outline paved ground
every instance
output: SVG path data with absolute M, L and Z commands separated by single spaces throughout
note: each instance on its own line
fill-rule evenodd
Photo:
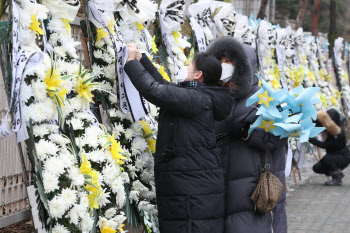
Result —
M 343 186 L 337 187 L 330 187 L 323 185 L 327 178 L 324 176 L 314 174 L 307 178 L 307 180 L 288 195 L 287 200 L 288 232 L 289 233 L 350 233 L 350 166 L 344 171 L 345 175 L 343 182 Z

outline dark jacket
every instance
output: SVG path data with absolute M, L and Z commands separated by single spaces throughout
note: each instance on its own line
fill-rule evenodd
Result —
M 223 233 L 224 199 L 224 183 L 219 154 L 216 148 L 215 121 L 225 120 L 229 113 L 227 106 L 233 105 L 227 89 L 215 87 L 199 87 L 193 88 L 176 86 L 164 80 L 146 56 L 139 61 L 135 60 L 128 62 L 124 68 L 137 90 L 150 102 L 160 107 L 159 123 L 155 159 L 155 176 L 159 221 L 161 233 Z
M 285 206 L 285 187 L 280 199 L 273 212 L 273 222 L 271 213 L 263 215 L 256 213 L 254 204 L 251 200 L 251 196 L 258 182 L 261 172 L 261 155 L 262 157 L 267 149 L 272 153 L 272 171 L 280 180 L 285 185 L 285 178 L 284 171 L 285 169 L 286 139 L 282 140 L 269 133 L 265 133 L 264 129 L 256 129 L 249 135 L 246 134 L 250 126 L 257 118 L 256 113 L 256 106 L 246 107 L 246 102 L 249 97 L 259 90 L 258 81 L 254 74 L 257 69 L 257 61 L 255 52 L 251 48 L 236 42 L 231 42 L 227 39 L 222 43 L 214 43 L 208 47 L 207 52 L 217 54 L 217 58 L 220 58 L 221 54 L 225 52 L 227 58 L 231 54 L 241 67 L 237 68 L 237 63 L 235 63 L 235 72 L 245 72 L 240 77 L 249 79 L 249 81 L 241 80 L 237 83 L 243 84 L 243 91 L 239 89 L 230 115 L 226 120 L 216 124 L 216 129 L 218 137 L 218 145 L 222 150 L 221 157 L 224 169 L 226 199 L 225 200 L 225 233 L 272 233 L 272 227 L 275 233 L 287 233 L 287 222 Z M 248 93 L 245 89 L 248 84 L 251 85 Z M 233 79 L 239 76 L 233 74 Z
M 350 153 L 347 144 L 347 139 L 344 132 L 341 128 L 342 124 L 340 118 L 340 114 L 334 109 L 329 109 L 327 112 L 323 111 L 319 111 L 317 114 L 316 126 L 325 127 L 327 133 L 327 137 L 324 141 L 320 141 L 315 138 L 309 139 L 309 142 L 316 146 L 326 150 L 327 155 L 343 155 L 350 158 Z

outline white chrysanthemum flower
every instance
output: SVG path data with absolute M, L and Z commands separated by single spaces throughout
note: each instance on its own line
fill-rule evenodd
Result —
M 130 183 L 130 179 L 128 173 L 127 172 L 123 172 L 122 171 L 121 176 L 123 183 Z
M 35 144 L 37 155 L 40 160 L 43 161 L 49 156 L 47 155 L 56 155 L 59 150 L 58 146 L 55 144 L 49 141 L 47 141 L 43 139 L 42 139 L 37 143 Z
M 53 175 L 58 176 L 64 172 L 64 167 L 65 169 L 64 163 L 59 159 L 61 158 L 56 157 L 52 157 L 47 159 L 46 160 L 44 163 L 44 167 L 46 171 L 48 171 L 53 174 Z
M 119 185 L 115 190 L 117 195 L 116 196 L 116 203 L 119 208 L 122 208 L 124 206 L 126 198 L 125 189 L 124 190 L 123 185 Z
M 133 190 L 134 191 L 130 191 L 130 196 L 129 194 L 130 202 L 133 203 L 137 203 L 139 200 L 139 191 Z
M 49 21 L 48 28 L 50 31 L 59 32 L 60 32 L 64 29 L 64 25 L 62 20 L 60 18 L 52 17 L 53 18 Z
M 70 233 L 70 231 L 65 227 L 57 223 L 53 229 L 52 228 L 52 233 Z
M 111 92 L 113 91 L 113 88 L 110 83 L 106 81 L 102 81 L 101 83 L 100 81 L 100 88 L 102 91 Z
M 54 47 L 54 53 L 58 56 L 62 58 L 65 58 L 67 56 L 66 53 L 67 50 L 66 49 L 64 46 L 56 46 L 58 47 Z
M 81 223 L 80 223 L 82 231 L 85 232 L 89 232 L 92 228 L 94 223 L 94 219 L 89 215 L 91 214 L 85 213 L 84 217 L 81 219 Z
M 105 191 L 104 189 L 103 192 L 104 193 L 101 193 L 98 200 L 97 201 L 100 207 L 102 207 L 106 206 L 106 205 L 111 203 L 110 198 L 110 193 Z
M 115 216 L 113 219 L 117 224 L 117 228 L 116 226 L 117 229 L 121 228 L 126 219 L 126 218 L 123 212 L 121 212 L 121 214 Z
M 35 118 L 33 118 L 33 121 L 38 122 L 40 122 L 46 120 L 56 119 L 57 114 L 56 107 L 54 103 L 51 98 L 47 98 L 42 101 L 44 102 L 34 104 L 32 105 L 33 111 L 35 114 Z
M 73 167 L 76 162 L 76 159 L 73 154 L 71 154 L 69 150 L 66 148 L 62 148 L 59 154 L 59 157 L 62 162 L 63 163 L 65 168 L 69 168 Z
M 52 199 L 52 200 L 48 202 L 49 208 L 49 212 L 52 218 L 56 218 L 54 219 L 60 218 L 64 215 L 65 211 L 65 206 L 62 199 L 60 197 L 56 196 Z
M 43 137 L 43 136 L 48 134 L 50 133 L 48 128 L 46 124 L 40 124 L 38 125 L 34 125 L 33 128 L 33 135 L 37 137 Z
M 125 130 L 124 129 L 124 128 L 122 124 L 116 124 L 115 122 L 113 129 L 113 131 L 115 139 L 119 139 L 119 138 L 122 132 L 123 134 Z
M 108 112 L 110 117 L 116 117 L 117 115 L 117 110 L 113 108 L 114 109 L 109 109 Z
M 59 33 L 52 33 L 50 36 L 50 41 L 52 46 L 57 46 L 58 41 L 60 40 L 60 36 Z
M 137 158 L 135 162 L 135 167 L 137 171 L 139 171 L 143 169 L 143 164 L 144 164 L 141 158 Z
M 103 57 L 103 53 L 102 50 L 98 49 L 94 51 L 93 54 L 95 58 L 100 59 Z
M 98 127 L 94 125 L 91 126 L 85 129 L 85 143 L 90 146 L 94 148 L 98 147 L 99 145 L 99 139 L 98 141 L 99 136 L 103 135 L 103 131 Z
M 116 214 L 117 212 L 115 208 L 111 208 L 107 210 L 106 209 L 105 216 L 108 220 L 109 219 L 113 218 Z
M 65 206 L 66 204 L 67 209 L 69 208 L 76 203 L 77 199 L 77 192 L 78 191 L 74 190 L 68 188 L 66 188 L 62 190 L 61 197 L 64 202 Z
M 54 191 L 58 189 L 59 189 L 58 183 L 59 183 L 58 177 L 59 176 L 55 175 L 49 171 L 44 171 L 43 174 L 43 184 L 45 192 L 45 193 L 49 193 Z
M 65 145 L 71 142 L 70 141 L 70 140 L 66 138 L 59 134 L 51 134 L 49 137 L 50 140 L 59 145 Z
M 110 54 L 106 53 L 103 54 L 103 59 L 106 63 L 111 64 L 112 64 L 114 60 L 113 59 L 113 58 Z
M 69 121 L 67 121 L 68 125 L 69 123 L 72 124 L 73 129 L 75 130 L 79 130 L 84 129 L 84 126 L 82 121 L 81 120 L 74 117 Z
M 99 150 L 93 150 L 93 151 L 86 153 L 86 156 L 88 160 L 93 162 L 100 163 L 104 162 L 106 159 L 106 157 L 103 151 Z
M 109 95 L 108 98 L 110 102 L 116 104 L 114 103 L 118 103 L 118 97 L 115 95 Z
M 132 142 L 131 148 L 132 154 L 140 154 L 146 150 L 148 145 L 144 138 L 140 137 L 136 137 Z
M 134 135 L 134 131 L 131 129 L 126 129 L 124 134 L 126 139 L 129 141 L 131 141 L 133 139 Z
M 24 82 L 21 86 L 21 100 L 25 102 L 31 97 L 34 96 L 33 89 L 32 91 L 32 86 L 30 85 L 26 85 Z
M 77 225 L 79 224 L 80 214 L 81 213 L 82 213 L 86 212 L 86 208 L 85 210 L 81 205 L 75 205 L 69 212 L 66 217 L 69 219 L 70 223 Z
M 54 124 L 46 124 L 47 127 L 50 132 L 52 133 L 56 132 L 59 128 L 59 126 Z
M 47 98 L 47 92 L 46 90 L 47 86 L 44 82 L 38 81 L 34 81 L 36 82 L 32 82 L 32 87 L 34 96 L 36 100 L 41 101 Z
M 120 172 L 116 167 L 111 165 L 112 164 L 107 164 L 102 170 L 103 175 L 104 177 L 104 181 L 108 184 L 112 184 L 112 183 L 117 176 L 119 176 Z
M 107 65 L 109 66 L 105 67 L 104 72 L 105 76 L 109 79 L 114 80 L 116 76 L 115 69 L 115 65 L 111 64 L 113 65 Z
M 95 46 L 97 47 L 101 47 L 100 48 L 104 46 L 105 45 L 105 41 L 103 39 L 101 40 L 100 40 L 96 42 L 95 41 Z
M 71 179 L 73 187 L 74 186 L 80 186 L 84 185 L 85 179 L 84 177 L 80 172 L 79 168 L 73 167 L 69 170 L 68 174 L 68 178 Z
M 126 119 L 126 114 L 119 110 L 117 110 L 116 113 L 117 117 L 122 120 L 125 119 Z
M 134 178 L 137 177 L 136 173 L 136 169 L 132 164 L 128 164 L 127 166 L 129 171 L 129 175 L 130 175 L 132 179 L 136 179 Z
M 36 35 L 32 30 L 24 29 L 26 28 L 21 28 L 21 30 L 19 30 L 19 45 L 22 47 L 26 46 L 30 46 L 35 41 Z

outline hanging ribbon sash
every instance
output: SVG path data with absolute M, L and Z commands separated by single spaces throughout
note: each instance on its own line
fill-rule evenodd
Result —
M 257 39 L 256 42 L 256 48 L 258 56 L 259 68 L 259 72 L 261 77 L 266 81 L 265 75 L 263 69 L 262 61 L 261 56 L 260 46 L 259 43 L 259 39 Z
M 288 149 L 286 161 L 285 173 L 285 177 L 289 177 L 290 173 L 291 173 L 291 169 L 292 163 L 293 154 L 290 143 L 289 142 L 288 140 Z
M 10 107 L 0 127 L 0 137 L 4 138 L 12 134 L 17 132 L 17 141 L 18 143 L 28 139 L 28 134 L 26 128 L 25 122 L 21 112 L 22 107 L 23 103 L 22 103 L 20 98 L 21 92 L 21 85 L 24 78 L 27 72 L 43 61 L 43 54 L 38 52 L 27 51 L 21 50 L 17 55 L 16 59 L 12 59 L 16 61 L 16 68 L 11 71 L 16 74 L 12 81 L 11 94 L 11 98 Z M 8 127 L 8 116 L 11 112 L 13 113 L 12 127 L 10 130 Z
M 101 17 L 99 12 L 91 1 L 89 1 L 89 6 L 90 12 L 89 16 L 91 22 L 96 22 L 104 27 L 108 32 L 113 43 L 116 55 L 116 72 L 118 75 L 118 84 L 119 88 L 120 102 L 121 110 L 125 113 L 131 112 L 134 121 L 138 120 L 143 117 L 148 113 L 148 105 L 146 101 L 141 97 L 139 93 L 134 86 L 124 70 L 124 66 L 126 62 L 128 55 L 128 49 L 126 45 L 121 32 L 115 23 L 114 28 L 116 35 L 114 35 L 105 23 Z
M 195 33 L 197 41 L 199 51 L 202 52 L 204 52 L 206 49 L 206 42 L 204 33 L 202 27 L 198 24 L 197 20 L 194 19 L 194 17 L 191 17 L 190 19 L 192 26 L 193 29 Z
M 280 76 L 282 87 L 283 88 L 287 88 L 287 85 L 285 81 L 284 67 L 284 63 L 283 59 L 278 43 L 276 45 L 276 52 L 277 60 L 279 67 L 281 73 Z
M 150 38 L 151 38 L 151 36 L 147 28 L 145 28 L 141 30 L 141 40 L 146 46 L 147 51 L 149 52 L 150 51 L 152 47 L 151 42 L 147 39 Z
M 163 43 L 165 44 L 166 50 L 169 56 L 173 61 L 174 65 L 174 70 L 175 78 L 178 75 L 179 71 L 179 67 L 177 66 L 175 58 L 171 50 L 171 46 L 169 41 L 169 37 L 168 33 L 167 33 L 165 28 L 164 21 L 162 14 L 159 10 L 159 19 L 161 31 Z

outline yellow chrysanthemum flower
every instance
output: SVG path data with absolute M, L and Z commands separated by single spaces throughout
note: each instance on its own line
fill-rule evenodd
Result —
M 123 165 L 126 158 L 126 157 L 121 154 L 124 152 L 120 147 L 120 142 L 116 141 L 113 133 L 113 135 L 112 135 L 108 135 L 108 137 L 107 141 L 111 143 L 109 149 L 109 150 L 111 153 L 113 158 L 119 165 Z
M 155 36 L 153 36 L 151 42 L 152 46 L 152 50 L 155 55 L 158 51 L 159 51 L 155 42 Z
M 137 29 L 140 30 L 141 30 L 145 29 L 144 25 L 139 23 L 140 22 L 136 22 Z
M 109 24 L 107 26 L 113 34 L 115 34 L 114 27 L 115 22 L 114 19 L 111 19 L 109 22 Z
M 94 97 L 94 95 L 92 93 L 92 91 L 99 87 L 99 83 L 95 82 L 92 82 L 93 80 L 94 73 L 89 73 L 89 70 L 85 70 L 82 66 L 81 63 L 79 69 L 77 72 L 77 81 L 75 89 L 78 95 L 78 97 L 84 98 L 88 100 L 90 102 L 92 101 L 92 97 Z
M 149 147 L 153 154 L 155 152 L 156 148 L 155 149 L 156 141 L 152 136 L 150 138 L 149 134 L 153 134 L 154 132 L 151 128 L 148 122 L 147 122 L 143 120 L 144 121 L 141 121 L 142 126 L 143 124 L 144 136 L 146 141 Z
M 116 233 L 116 230 L 113 230 L 113 229 L 109 227 L 103 226 L 101 233 Z
M 58 100 L 58 104 L 63 107 L 64 107 L 64 103 L 63 102 L 65 98 L 67 90 L 68 89 L 63 89 L 64 84 L 64 80 L 61 79 L 60 72 L 58 69 L 54 69 L 54 70 L 51 69 L 46 72 L 46 78 L 44 79 L 44 83 L 45 83 L 47 87 L 46 88 L 48 93 L 50 97 L 54 97 L 56 95 L 61 98 L 57 98 Z
M 170 78 L 166 72 L 165 71 L 164 65 L 163 67 L 162 65 L 159 69 L 159 73 L 161 74 L 163 78 L 169 82 L 171 82 Z
M 36 32 L 37 35 L 43 35 L 44 33 L 44 32 L 40 27 L 40 23 L 37 19 L 37 17 L 38 11 L 36 14 L 32 16 L 32 21 L 29 28 L 30 29 L 35 32 Z
M 328 102 L 326 97 L 322 94 L 320 94 L 320 101 L 324 106 L 325 107 L 327 108 L 328 107 L 328 103 L 326 102 Z
M 178 44 L 178 39 L 180 36 L 179 31 L 172 31 L 172 34 L 174 37 L 176 44 Z
M 103 38 L 108 36 L 108 32 L 104 29 L 106 28 L 97 28 L 96 31 L 97 31 L 96 42 L 102 39 Z
M 63 20 L 64 28 L 69 32 L 67 33 L 71 33 L 71 28 L 70 23 L 71 21 L 70 20 L 65 18 L 61 18 L 62 22 Z

